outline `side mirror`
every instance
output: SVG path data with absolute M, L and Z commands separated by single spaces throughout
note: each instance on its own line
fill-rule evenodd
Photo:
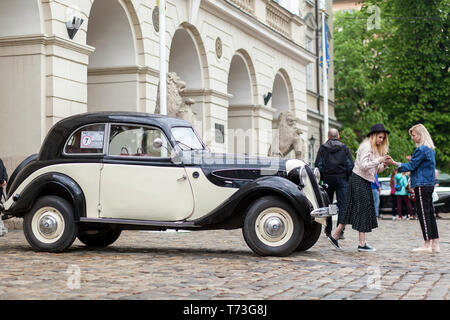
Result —
M 160 149 L 162 147 L 163 143 L 162 139 L 160 138 L 156 138 L 153 142 L 153 147 L 156 149 Z
M 182 162 L 181 155 L 177 152 L 174 150 L 172 150 L 170 158 L 171 158 L 171 162 L 177 165 L 182 164 Z

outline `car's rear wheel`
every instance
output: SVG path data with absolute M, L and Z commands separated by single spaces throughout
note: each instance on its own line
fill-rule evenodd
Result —
M 296 249 L 296 251 L 304 251 L 310 249 L 318 240 L 320 236 L 322 227 L 320 223 L 313 221 L 311 225 L 306 227 L 305 233 L 303 238 L 299 245 Z
M 25 236 L 30 245 L 35 249 L 40 251 L 55 252 L 62 252 L 72 245 L 76 237 L 78 226 L 74 221 L 73 208 L 69 202 L 62 198 L 55 196 L 45 196 L 38 199 L 29 213 L 24 216 L 24 222 L 23 227 Z
M 105 227 L 107 228 L 92 230 L 81 230 L 77 236 L 80 241 L 87 246 L 94 247 L 105 247 L 110 245 L 116 241 L 119 237 L 121 233 L 121 229 L 114 229 L 110 227 Z
M 280 197 L 272 196 L 268 196 L 259 199 L 252 204 L 248 209 L 244 221 L 243 232 L 244 238 L 248 246 L 256 253 L 263 256 L 286 256 L 293 252 L 298 246 L 303 237 L 304 229 L 303 221 L 299 218 L 292 207 Z

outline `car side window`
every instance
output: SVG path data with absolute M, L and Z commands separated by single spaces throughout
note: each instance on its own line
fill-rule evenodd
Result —
M 64 151 L 67 154 L 102 154 L 104 147 L 105 124 L 97 124 L 85 126 L 79 129 L 71 135 L 66 144 Z
M 112 124 L 110 130 L 109 149 L 108 154 L 111 156 L 120 156 L 143 157 L 165 158 L 170 157 L 171 146 L 163 132 L 157 128 L 146 127 L 134 125 L 130 125 Z M 153 143 L 156 138 L 162 139 L 162 148 L 154 148 Z

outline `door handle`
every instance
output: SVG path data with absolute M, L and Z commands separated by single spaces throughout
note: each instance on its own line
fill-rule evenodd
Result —
M 180 181 L 188 179 L 187 178 L 187 177 L 184 173 L 182 177 L 177 179 L 177 181 Z

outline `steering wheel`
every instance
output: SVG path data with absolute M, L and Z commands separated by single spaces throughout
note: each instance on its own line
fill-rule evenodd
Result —
M 129 152 L 127 148 L 126 147 L 122 147 L 121 150 L 121 155 L 129 155 Z

